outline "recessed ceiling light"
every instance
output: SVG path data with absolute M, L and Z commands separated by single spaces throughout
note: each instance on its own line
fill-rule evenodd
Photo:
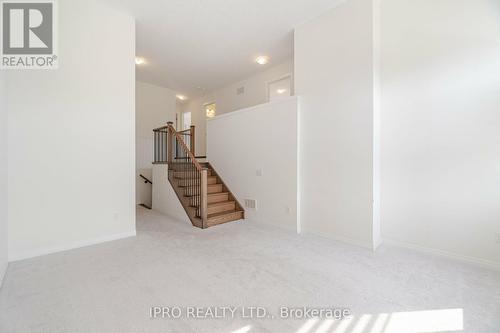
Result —
M 260 65 L 264 65 L 268 63 L 269 61 L 269 57 L 267 56 L 258 56 L 255 60 L 255 62 L 259 64 Z
M 135 64 L 137 65 L 141 65 L 146 63 L 144 62 L 146 62 L 144 58 L 138 57 L 135 58 Z
M 179 100 L 183 101 L 187 100 L 187 97 L 183 95 L 176 95 L 176 96 Z
M 279 94 L 283 94 L 288 90 L 286 89 L 277 89 L 277 93 Z

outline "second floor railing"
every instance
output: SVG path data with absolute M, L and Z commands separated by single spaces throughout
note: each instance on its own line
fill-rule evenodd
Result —
M 178 131 L 178 132 L 181 136 L 184 142 L 189 149 L 192 153 L 194 156 L 195 154 L 195 126 L 191 124 L 190 128 L 182 131 Z

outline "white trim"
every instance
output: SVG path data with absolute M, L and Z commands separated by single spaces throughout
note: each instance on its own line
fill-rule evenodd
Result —
M 297 137 L 295 142 L 297 147 L 296 154 L 297 152 L 297 161 L 296 165 L 297 171 L 297 178 L 296 182 L 297 186 L 297 193 L 296 202 L 297 206 L 296 211 L 296 232 L 301 235 L 302 231 L 302 222 L 301 218 L 302 208 L 302 164 L 301 160 L 302 154 L 301 146 L 302 140 L 302 133 L 301 120 L 302 116 L 301 105 L 301 101 L 299 98 L 297 101 L 297 110 L 296 125 Z
M 7 263 L 3 265 L 4 266 L 0 268 L 0 288 L 1 288 L 3 284 L 4 278 L 6 274 L 8 266 L 8 263 Z
M 385 238 L 382 240 L 387 244 L 391 246 L 407 249 L 422 253 L 436 256 L 464 263 L 471 264 L 478 267 L 485 268 L 496 271 L 500 271 L 500 263 L 484 259 L 452 253 L 447 251 L 437 249 L 429 248 L 409 243 L 397 241 Z
M 333 235 L 329 233 L 325 232 L 318 231 L 304 230 L 304 228 L 302 225 L 302 230 L 301 234 L 312 235 L 317 236 L 323 238 L 329 239 L 343 243 L 360 247 L 373 251 L 373 245 L 369 242 L 353 239 L 348 237 Z
M 223 118 L 237 115 L 240 113 L 249 112 L 262 107 L 263 106 L 268 105 L 272 105 L 291 101 L 292 100 L 297 100 L 300 98 L 297 96 L 292 96 L 288 97 L 277 100 L 270 102 L 264 103 L 246 108 L 221 114 L 212 118 L 207 118 L 207 121 L 212 121 Z
M 245 217 L 245 221 L 249 223 L 266 226 L 269 227 L 273 227 L 283 231 L 286 231 L 291 232 L 298 235 L 299 234 L 296 229 L 296 226 L 292 225 L 287 225 L 270 222 L 265 221 L 251 217 Z
M 68 245 L 50 248 L 40 249 L 39 250 L 23 252 L 14 254 L 9 256 L 9 262 L 13 262 L 46 255 L 61 252 L 80 248 L 117 240 L 136 236 L 136 230 L 128 232 L 100 237 L 95 239 L 78 241 Z
M 380 237 L 373 239 L 373 251 L 376 251 L 383 243 L 383 239 Z

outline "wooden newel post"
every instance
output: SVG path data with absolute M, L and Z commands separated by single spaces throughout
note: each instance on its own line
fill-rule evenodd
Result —
M 195 127 L 196 126 L 192 125 L 190 127 L 190 149 L 193 155 L 196 156 L 195 151 Z
M 172 128 L 173 122 L 168 122 L 167 125 L 168 125 L 167 134 L 167 163 L 169 164 L 169 168 L 170 170 L 170 166 L 173 160 L 173 132 Z
M 208 182 L 207 177 L 208 171 L 204 168 L 201 173 L 201 201 L 200 203 L 201 207 L 201 211 L 202 229 L 204 229 L 207 227 L 208 213 Z

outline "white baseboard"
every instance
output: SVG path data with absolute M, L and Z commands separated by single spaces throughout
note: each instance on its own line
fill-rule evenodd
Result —
M 7 270 L 8 264 L 8 263 L 5 264 L 0 267 L 0 288 L 2 287 L 4 278 Z
M 136 236 L 136 230 L 118 234 L 110 235 L 89 240 L 85 240 L 74 242 L 70 244 L 63 246 L 41 249 L 31 251 L 9 254 L 9 262 L 13 262 L 46 255 L 61 252 L 75 249 L 99 244 L 107 242 Z
M 296 233 L 299 234 L 296 225 L 286 224 L 282 224 L 264 221 L 260 219 L 256 219 L 251 217 L 245 217 L 244 221 L 255 224 L 259 225 L 260 224 L 264 226 L 273 227 L 290 232 Z
M 374 249 L 373 244 L 370 243 L 365 241 L 354 239 L 347 237 L 337 235 L 333 235 L 329 233 L 323 232 L 313 231 L 302 228 L 302 230 L 301 234 L 306 234 L 318 236 L 320 237 L 329 239 L 343 243 L 350 244 L 348 245 L 353 245 L 371 250 L 373 251 Z
M 378 238 L 373 241 L 373 251 L 375 251 L 383 244 L 383 240 L 382 238 Z
M 396 247 L 403 248 L 411 250 L 418 252 L 441 257 L 464 263 L 471 264 L 475 266 L 492 270 L 496 271 L 500 271 L 500 263 L 492 261 L 474 257 L 466 256 L 437 249 L 429 248 L 409 243 L 397 241 L 389 239 L 383 238 L 384 243 Z

